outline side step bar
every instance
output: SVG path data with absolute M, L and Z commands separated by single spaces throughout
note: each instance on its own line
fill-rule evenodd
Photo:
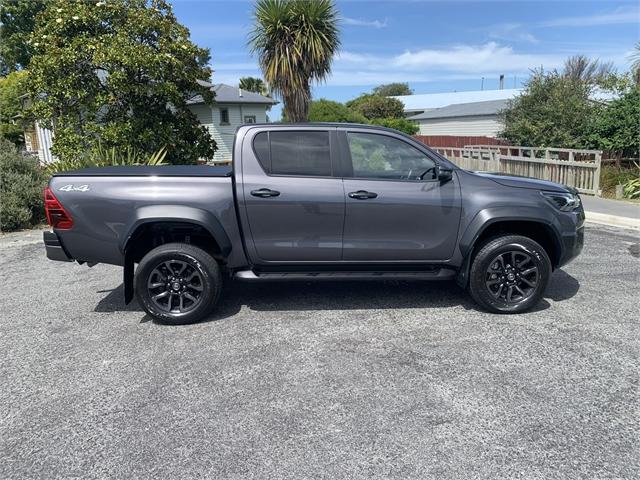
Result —
M 332 280 L 336 281 L 347 280 L 447 280 L 455 278 L 456 274 L 455 270 L 444 268 L 440 268 L 427 271 L 368 271 L 318 272 L 255 272 L 251 270 L 247 270 L 237 271 L 234 275 L 235 279 L 246 281 L 299 281 Z

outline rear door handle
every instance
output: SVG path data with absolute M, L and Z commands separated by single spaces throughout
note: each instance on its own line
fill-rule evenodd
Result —
M 250 192 L 252 196 L 264 198 L 280 196 L 280 192 L 266 188 L 262 188 L 257 190 L 253 190 Z
M 377 193 L 365 191 L 363 190 L 358 190 L 360 191 L 351 192 L 347 195 L 351 198 L 358 199 L 368 199 L 375 198 L 377 197 Z

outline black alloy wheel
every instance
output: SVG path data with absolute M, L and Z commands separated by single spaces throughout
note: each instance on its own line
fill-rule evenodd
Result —
M 202 298 L 204 289 L 202 277 L 196 268 L 184 261 L 178 260 L 169 260 L 161 263 L 154 268 L 148 278 L 147 286 L 149 296 L 159 309 L 172 313 L 186 313 L 196 308 Z
M 530 238 L 518 235 L 505 235 L 489 239 L 482 244 L 473 258 L 469 274 L 469 291 L 476 302 L 489 311 L 497 313 L 521 313 L 534 307 L 542 298 L 550 278 L 552 270 L 550 258 L 542 246 Z
M 197 322 L 209 314 L 215 305 L 220 295 L 222 282 L 220 270 L 217 262 L 209 253 L 193 245 L 181 243 L 171 243 L 157 247 L 146 254 L 138 266 L 135 275 L 135 292 L 140 304 L 147 313 L 160 323 L 175 324 L 185 324 Z
M 538 268 L 529 253 L 513 250 L 498 254 L 491 262 L 486 271 L 486 286 L 489 291 L 496 299 L 500 299 L 508 304 L 516 304 L 525 300 L 531 296 L 535 291 L 539 275 Z

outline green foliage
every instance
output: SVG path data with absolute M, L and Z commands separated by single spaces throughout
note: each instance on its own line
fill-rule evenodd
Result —
M 262 79 L 256 77 L 252 77 L 241 77 L 239 80 L 239 88 L 251 92 L 257 93 L 266 96 L 268 96 L 269 93 L 266 85 Z
M 613 164 L 603 164 L 601 169 L 600 182 L 600 188 L 602 191 L 604 197 L 614 197 L 617 184 L 618 185 L 624 185 L 630 181 L 640 176 L 640 168 L 631 168 L 623 166 L 617 166 Z
M 20 99 L 20 95 L 25 94 L 25 82 L 27 71 L 21 71 L 19 72 L 13 72 L 4 77 L 0 77 L 0 138 L 4 138 L 10 141 L 16 145 L 22 145 L 24 142 L 22 123 L 20 120 L 23 112 Z
M 350 109 L 343 104 L 334 101 L 323 99 L 311 101 L 309 112 L 309 120 L 315 122 L 335 122 L 358 123 L 368 123 L 367 119 L 362 115 Z
M 515 145 L 547 147 L 584 148 L 594 118 L 602 108 L 602 104 L 589 100 L 593 85 L 578 79 L 553 71 L 548 73 L 538 70 L 533 73 L 520 96 L 511 101 L 507 109 L 502 113 L 504 128 L 500 135 Z
M 630 180 L 624 185 L 623 192 L 625 197 L 631 199 L 640 199 L 640 178 L 637 178 Z
M 385 96 L 391 96 L 412 95 L 414 91 L 410 88 L 408 83 L 401 83 L 397 82 L 395 83 L 383 84 L 378 86 L 374 88 L 372 92 L 374 95 Z
M 46 182 L 46 178 L 39 164 L 37 157 L 23 156 L 9 140 L 0 139 L 0 230 L 5 231 L 27 228 L 42 222 L 44 218 L 42 194 Z
M 383 118 L 381 119 L 375 119 L 371 120 L 372 124 L 380 125 L 389 128 L 395 129 L 405 133 L 409 135 L 415 135 L 419 130 L 418 125 L 414 122 L 410 120 L 403 118 Z
M 364 94 L 356 98 L 347 102 L 346 106 L 369 119 L 382 118 L 403 118 L 404 106 L 402 102 L 394 98 L 380 96 L 373 94 Z
M 44 10 L 48 0 L 1 0 L 0 5 L 0 76 L 19 70 L 28 66 L 33 50 L 29 42 L 29 37 L 33 31 L 37 14 Z
M 640 154 L 640 86 L 635 86 L 620 97 L 609 102 L 593 120 L 588 138 L 588 145 L 593 148 L 617 151 L 621 152 L 626 156 L 638 158 Z
M 250 35 L 249 42 L 253 53 L 257 55 L 264 78 L 269 84 L 272 91 L 283 99 L 285 117 L 294 122 L 307 121 L 311 96 L 310 81 L 324 81 L 330 72 L 331 62 L 340 44 L 337 24 L 338 14 L 333 0 L 257 0 L 254 17 L 254 28 Z
M 415 123 L 404 118 L 375 118 L 370 120 L 357 111 L 355 111 L 341 103 L 324 99 L 314 101 L 310 103 L 309 120 L 315 122 L 335 122 L 350 123 L 373 124 L 395 129 L 410 135 L 414 135 L 418 132 L 419 128 Z
M 117 166 L 163 165 L 165 165 L 165 159 L 167 152 L 165 146 L 150 155 L 144 152 L 136 150 L 129 146 L 120 148 L 116 147 L 105 148 L 99 143 L 90 153 L 78 158 L 63 160 L 58 160 L 50 164 L 46 168 L 46 172 L 51 175 L 55 173 L 66 171 L 92 167 Z
M 167 147 L 167 159 L 170 163 L 183 164 L 196 163 L 199 157 L 209 158 L 214 154 L 215 143 L 204 126 L 199 124 L 196 115 L 187 108 L 187 100 L 200 93 L 208 103 L 213 101 L 213 92 L 197 83 L 197 79 L 208 79 L 212 71 L 202 65 L 209 56 L 208 51 L 190 42 L 188 30 L 178 23 L 166 0 L 114 0 L 91 2 L 80 0 L 51 0 L 46 9 L 38 15 L 35 30 L 31 38 L 35 52 L 29 67 L 29 90 L 34 101 L 33 113 L 48 128 L 55 122 L 55 134 L 52 152 L 64 161 L 75 161 L 100 142 L 106 148 L 127 145 L 136 150 L 150 154 L 162 146 Z

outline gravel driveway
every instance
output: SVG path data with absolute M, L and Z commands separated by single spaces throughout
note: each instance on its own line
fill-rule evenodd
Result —
M 585 253 L 554 276 L 544 302 L 535 312 L 517 316 L 499 316 L 482 312 L 453 284 L 403 283 L 229 284 L 217 314 L 205 323 L 172 328 L 152 323 L 137 306 L 123 305 L 120 268 L 103 265 L 92 267 L 46 261 L 39 231 L 0 237 L 1 288 L 0 305 L 0 479 L 111 478 L 162 479 L 291 478 L 454 478 L 639 478 L 640 470 L 638 294 L 640 263 L 637 233 L 603 227 L 587 228 Z

